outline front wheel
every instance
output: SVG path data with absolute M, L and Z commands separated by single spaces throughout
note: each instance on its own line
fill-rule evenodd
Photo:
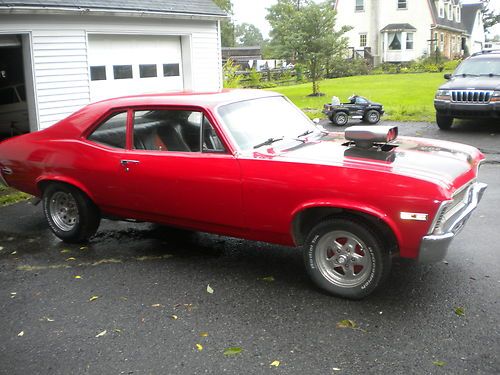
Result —
M 365 114 L 364 119 L 364 121 L 372 125 L 378 123 L 380 119 L 380 113 L 376 110 L 370 110 Z
M 436 122 L 438 126 L 441 130 L 446 130 L 450 129 L 453 123 L 453 117 L 442 115 L 436 113 Z
M 65 242 L 76 243 L 87 241 L 97 231 L 100 221 L 100 214 L 99 210 L 91 200 L 81 191 L 69 185 L 58 183 L 51 183 L 45 189 L 43 195 L 43 210 L 49 225 L 54 234 Z
M 334 114 L 333 114 L 331 119 L 334 124 L 340 126 L 346 125 L 348 121 L 348 114 L 344 112 L 338 112 Z
M 310 277 L 316 285 L 332 294 L 350 299 L 360 299 L 367 296 L 375 290 L 389 274 L 391 264 L 390 255 L 376 235 L 366 225 L 347 218 L 339 218 L 321 222 L 312 229 L 306 241 L 306 246 L 304 250 L 304 259 L 306 268 Z

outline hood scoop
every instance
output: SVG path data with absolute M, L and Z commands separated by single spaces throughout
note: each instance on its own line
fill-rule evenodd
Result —
M 348 142 L 343 145 L 348 146 L 354 146 L 363 149 L 367 149 L 376 148 L 381 151 L 391 151 L 396 145 L 388 144 L 397 138 L 398 134 L 398 126 L 352 126 L 345 129 L 345 137 Z

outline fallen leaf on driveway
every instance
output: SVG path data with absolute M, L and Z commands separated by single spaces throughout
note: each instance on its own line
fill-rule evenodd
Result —
M 11 255 L 13 255 L 17 254 L 17 251 L 13 251 L 12 253 L 11 251 Z
M 178 316 L 176 315 L 171 315 L 171 317 L 173 320 L 177 320 L 178 318 Z
M 280 361 L 276 360 L 274 361 L 269 365 L 271 366 L 278 367 L 280 365 Z
M 95 336 L 96 338 L 101 337 L 107 334 L 107 330 L 105 330 L 99 333 Z
M 89 302 L 91 302 L 96 300 L 100 297 L 98 296 L 92 296 L 89 298 Z
M 5 247 L 0 246 L 0 250 L 1 252 L 4 248 Z
M 64 249 L 59 252 L 62 254 L 68 253 L 72 252 L 68 249 Z
M 24 331 L 20 331 L 22 332 L 19 332 L 17 336 L 20 337 L 24 336 Z
M 242 351 L 243 350 L 239 347 L 230 347 L 225 349 L 223 354 L 227 356 L 231 356 L 240 354 Z
M 156 304 L 152 304 L 151 307 L 162 307 L 162 305 L 158 303 Z
M 75 279 L 81 279 L 82 277 L 78 275 L 74 276 Z
M 465 312 L 463 307 L 456 307 L 454 310 L 455 314 L 459 316 L 464 316 L 465 314 Z
M 334 367 L 334 368 L 331 369 L 334 371 L 341 371 L 341 369 L 339 368 Z
M 81 249 L 79 250 L 85 250 L 88 248 L 84 246 L 79 248 Z
M 15 298 L 17 294 L 17 292 L 11 292 L 10 295 L 11 295 L 10 298 Z
M 268 277 L 263 277 L 259 279 L 259 280 L 267 282 L 274 282 L 275 280 L 273 276 L 266 276 Z
M 200 344 L 196 344 L 196 347 L 198 351 L 202 351 L 203 350 L 203 346 Z
M 214 292 L 214 290 L 209 286 L 211 285 L 207 285 L 207 289 L 206 289 L 209 294 L 213 294 Z
M 200 337 L 208 337 L 208 333 L 206 332 L 201 332 L 200 335 Z
M 77 259 L 73 257 L 70 257 L 65 260 L 67 261 L 74 261 Z
M 442 367 L 446 365 L 446 362 L 440 361 L 433 361 L 433 363 L 435 366 Z
M 345 319 L 337 323 L 337 328 L 349 328 L 353 329 L 357 328 L 357 325 L 353 320 Z
M 41 319 L 40 319 L 41 321 L 54 322 L 55 320 L 45 316 Z

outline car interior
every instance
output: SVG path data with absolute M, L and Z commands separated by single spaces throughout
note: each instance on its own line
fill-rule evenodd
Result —
M 211 124 L 201 112 L 191 111 L 163 110 L 152 110 L 150 111 L 135 111 L 134 116 L 134 128 L 133 137 L 134 149 L 141 150 L 190 152 L 199 152 L 201 142 L 204 152 L 223 152 L 224 148 Z M 89 140 L 108 145 L 112 147 L 125 148 L 125 139 L 126 119 L 124 122 L 123 116 L 115 115 L 107 120 L 89 136 Z

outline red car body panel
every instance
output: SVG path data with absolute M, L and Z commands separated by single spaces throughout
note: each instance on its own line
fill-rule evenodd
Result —
M 106 215 L 156 222 L 210 232 L 292 246 L 301 243 L 293 232 L 294 220 L 305 210 L 322 207 L 341 209 L 362 213 L 381 220 L 390 228 L 397 240 L 400 257 L 417 258 L 422 237 L 429 233 L 432 220 L 422 221 L 401 220 L 401 211 L 426 213 L 433 219 L 443 201 L 449 200 L 457 189 L 476 178 L 479 164 L 484 157 L 476 148 L 454 143 L 402 137 L 398 139 L 399 145 L 387 160 L 377 160 L 376 155 L 359 154 L 346 145 L 342 134 L 331 133 L 319 139 L 311 139 L 293 147 L 276 149 L 271 146 L 258 152 L 239 152 L 217 114 L 217 107 L 226 103 L 276 95 L 270 92 L 233 90 L 210 94 L 154 95 L 114 99 L 92 104 L 45 130 L 11 139 L 0 144 L 0 167 L 10 168 L 14 173 L 3 176 L 10 186 L 37 196 L 41 195 L 40 185 L 47 181 L 61 181 L 75 186 L 87 194 Z M 101 121 L 115 111 L 157 108 L 191 109 L 202 111 L 212 124 L 226 149 L 227 153 L 171 152 L 135 150 L 131 148 L 130 121 L 128 127 L 127 149 L 115 149 L 85 139 Z M 120 161 L 124 159 L 139 161 L 126 172 Z

